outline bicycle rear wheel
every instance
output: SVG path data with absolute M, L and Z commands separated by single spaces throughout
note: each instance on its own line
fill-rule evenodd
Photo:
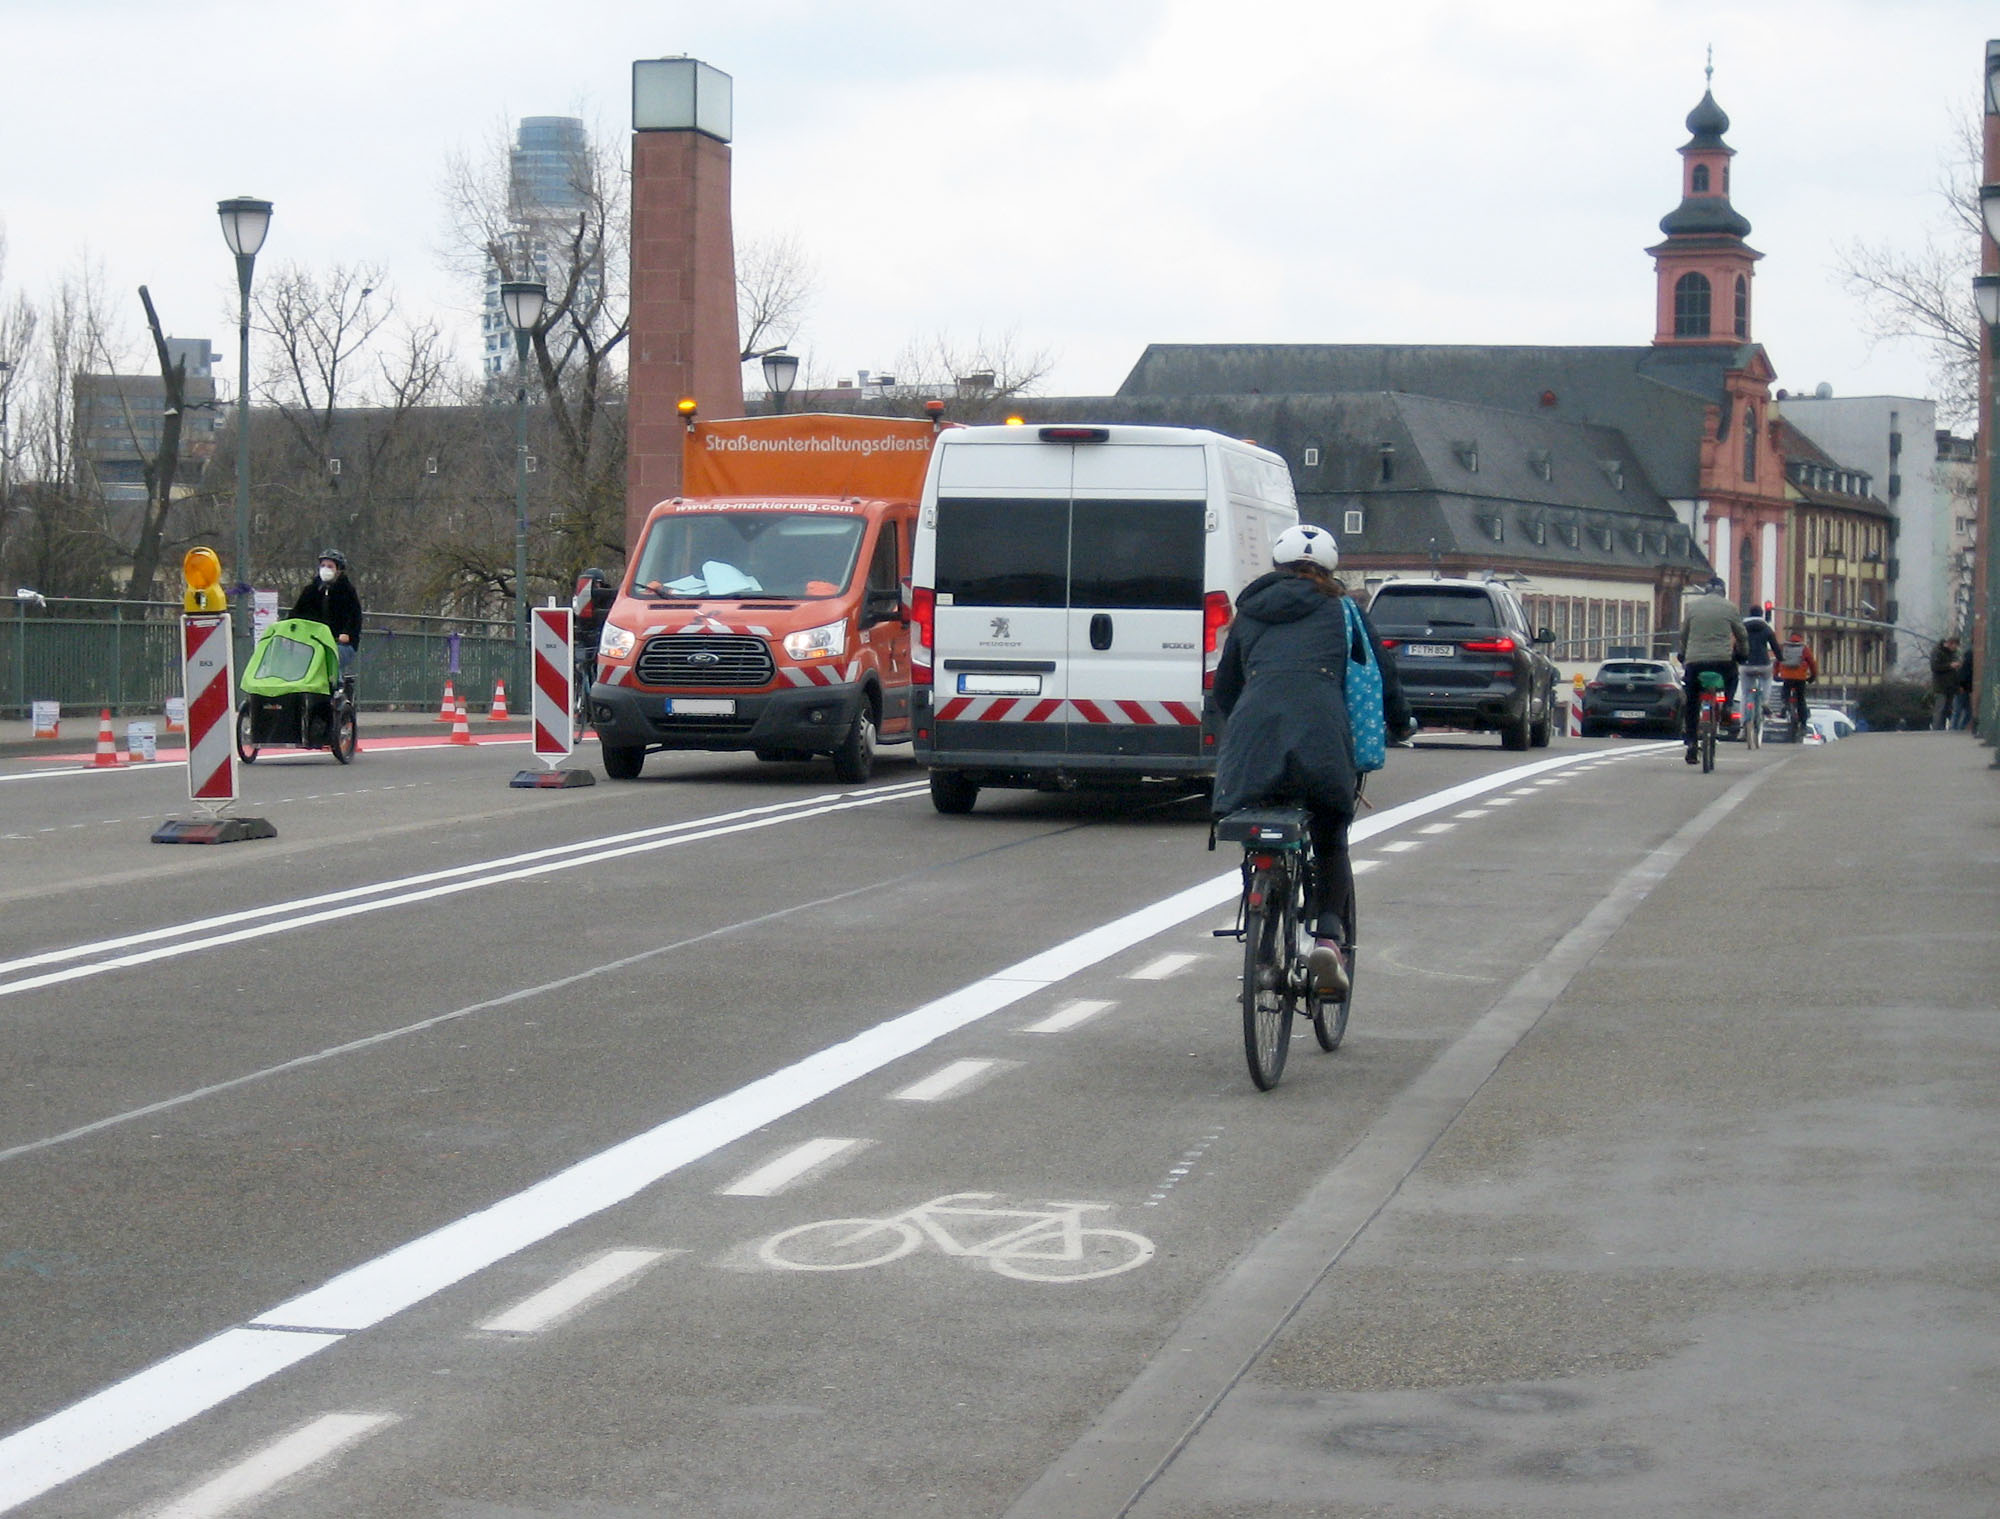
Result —
M 1698 725 L 1698 739 L 1701 767 L 1704 774 L 1713 772 L 1718 725 L 1712 704 L 1706 704 Z
M 1352 1002 L 1357 971 L 1358 947 L 1357 919 L 1355 903 L 1350 900 L 1342 919 L 1340 942 L 1348 976 L 1348 989 L 1338 998 L 1321 998 L 1315 990 L 1308 990 L 1308 1004 L 1316 1037 L 1322 1049 L 1329 1052 L 1336 1050 L 1343 1039 Z
M 1252 1079 L 1260 1090 L 1270 1090 L 1280 1079 L 1288 1052 L 1294 1003 L 1289 981 L 1289 960 L 1294 946 L 1295 922 L 1288 871 L 1253 868 L 1246 886 L 1242 1004 L 1245 1053 Z

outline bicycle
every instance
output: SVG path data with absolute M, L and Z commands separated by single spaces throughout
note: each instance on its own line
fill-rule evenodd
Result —
M 1726 723 L 1728 699 L 1725 690 L 1726 680 L 1720 672 L 1705 669 L 1699 676 L 1700 705 L 1697 718 L 1696 739 L 1702 772 L 1713 772 L 1718 733 Z
M 580 645 L 573 648 L 573 674 L 572 743 L 580 742 L 590 722 L 591 702 L 591 688 L 595 681 L 597 666 L 597 652 L 594 645 L 586 647 Z
M 1307 812 L 1300 807 L 1241 808 L 1216 822 L 1213 839 L 1243 845 L 1242 886 L 1235 927 L 1213 930 L 1214 936 L 1239 938 L 1244 947 L 1241 1004 L 1245 1055 L 1252 1080 L 1260 1090 L 1271 1090 L 1280 1080 L 1288 1054 L 1293 1016 L 1303 1008 L 1324 1051 L 1337 1050 L 1343 1038 L 1352 1001 L 1357 947 L 1356 919 L 1352 901 L 1343 915 L 1340 945 L 1348 970 L 1348 987 L 1339 997 L 1321 996 L 1307 962 L 1314 936 L 1306 917 L 1317 869 Z
M 948 1194 L 887 1218 L 822 1219 L 783 1231 L 759 1245 L 758 1256 L 773 1268 L 800 1271 L 858 1270 L 886 1264 L 912 1253 L 927 1241 L 949 1256 L 980 1259 L 998 1274 L 1025 1281 L 1081 1281 L 1134 1269 L 1152 1257 L 1155 1247 L 1145 1236 L 1126 1230 L 1083 1227 L 1083 1213 L 1112 1207 L 1111 1203 L 1049 1201 L 1039 1209 L 965 1205 L 991 1202 L 997 1194 L 982 1192 Z M 974 1226 L 1000 1224 L 984 1235 Z

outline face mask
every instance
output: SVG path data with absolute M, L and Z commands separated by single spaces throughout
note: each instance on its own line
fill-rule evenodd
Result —
M 322 565 L 318 572 L 319 578 L 322 582 L 331 583 L 339 573 L 335 567 L 328 565 Z

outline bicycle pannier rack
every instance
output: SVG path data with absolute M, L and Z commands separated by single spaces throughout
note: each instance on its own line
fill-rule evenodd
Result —
M 1215 826 L 1215 836 L 1220 842 L 1244 844 L 1253 843 L 1278 848 L 1298 848 L 1307 836 L 1309 826 L 1308 815 L 1303 809 L 1280 807 L 1253 807 L 1239 809 L 1218 820 Z

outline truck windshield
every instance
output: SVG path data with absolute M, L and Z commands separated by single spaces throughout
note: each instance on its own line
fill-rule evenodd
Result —
M 765 598 L 810 599 L 840 595 L 853 573 L 866 521 L 859 516 L 793 512 L 721 510 L 670 515 L 654 521 L 642 547 L 632 586 L 641 594 L 668 598 L 721 599 Z

